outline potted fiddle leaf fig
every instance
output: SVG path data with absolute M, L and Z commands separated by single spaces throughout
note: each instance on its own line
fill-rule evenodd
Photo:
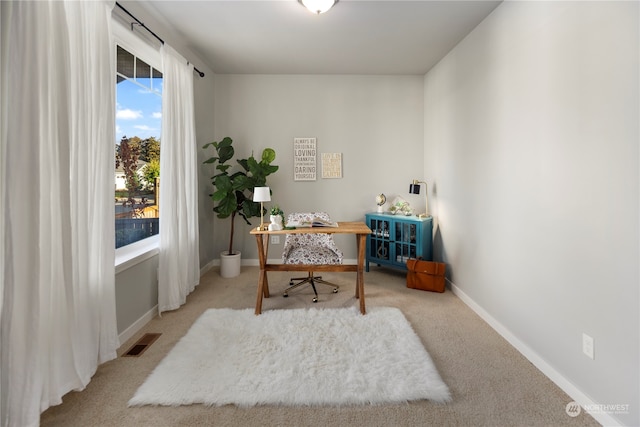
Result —
M 233 246 L 236 215 L 242 217 L 247 224 L 251 225 L 250 218 L 261 216 L 261 204 L 253 201 L 252 195 L 254 187 L 265 187 L 267 176 L 277 171 L 279 166 L 271 164 L 276 158 L 275 150 L 265 147 L 259 160 L 252 155 L 245 159 L 235 159 L 240 168 L 232 168 L 233 163 L 229 163 L 234 156 L 235 151 L 231 137 L 225 137 L 221 141 L 208 143 L 203 146 L 204 150 L 212 145 L 215 150 L 215 155 L 204 161 L 205 164 L 215 164 L 216 173 L 210 178 L 215 190 L 210 196 L 214 203 L 213 211 L 222 219 L 231 217 L 231 222 L 228 249 L 221 254 L 221 276 L 226 277 L 234 277 L 240 273 L 240 251 L 236 251 Z M 232 265 L 228 267 L 225 262 L 232 261 Z

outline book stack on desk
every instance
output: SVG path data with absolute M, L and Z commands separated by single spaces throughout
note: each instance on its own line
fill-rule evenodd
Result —
M 310 221 L 292 222 L 288 222 L 287 225 L 289 227 L 306 228 L 315 227 L 338 227 L 337 222 L 333 222 L 324 220 L 317 217 Z

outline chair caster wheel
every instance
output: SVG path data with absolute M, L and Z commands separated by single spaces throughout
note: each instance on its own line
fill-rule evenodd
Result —
M 288 293 L 284 293 L 283 296 L 285 298 L 289 297 L 288 296 Z
M 319 302 L 318 301 L 318 299 L 317 298 L 313 298 L 312 302 L 315 303 Z
M 337 293 L 338 291 L 337 287 L 336 289 L 335 287 L 333 290 L 333 293 Z

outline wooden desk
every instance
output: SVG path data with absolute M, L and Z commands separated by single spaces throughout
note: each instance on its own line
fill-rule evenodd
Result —
M 367 235 L 371 234 L 371 229 L 363 222 L 338 222 L 338 227 L 326 227 L 298 228 L 291 230 L 272 231 L 253 229 L 249 233 L 256 236 L 260 266 L 255 314 L 261 314 L 263 297 L 268 299 L 269 293 L 267 271 L 306 271 L 357 272 L 355 296 L 360 300 L 360 312 L 366 315 L 364 291 L 364 270 L 366 239 Z M 305 233 L 350 234 L 355 234 L 357 246 L 357 265 L 346 264 L 332 265 L 276 264 L 267 264 L 267 258 L 269 239 L 269 235 L 302 234 Z

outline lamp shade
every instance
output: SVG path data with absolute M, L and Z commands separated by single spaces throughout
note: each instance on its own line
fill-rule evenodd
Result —
M 253 201 L 256 202 L 266 202 L 271 200 L 270 197 L 270 188 L 268 187 L 255 187 L 254 190 L 253 197 Z
M 410 184 L 410 187 L 409 192 L 413 194 L 420 194 L 420 184 Z
M 297 0 L 310 11 L 314 13 L 319 14 L 323 13 L 331 9 L 338 0 Z

